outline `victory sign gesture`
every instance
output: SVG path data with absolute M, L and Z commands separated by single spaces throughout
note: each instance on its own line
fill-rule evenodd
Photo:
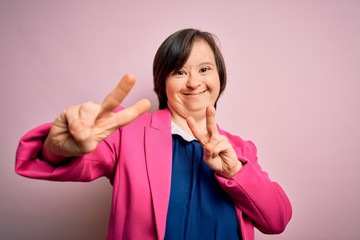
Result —
M 195 138 L 200 142 L 203 147 L 204 151 L 204 161 L 209 167 L 223 176 L 227 178 L 231 178 L 233 176 L 242 168 L 242 164 L 237 158 L 237 156 L 232 146 L 224 135 L 219 134 L 216 123 L 215 112 L 215 108 L 212 106 L 208 106 L 206 110 L 206 126 L 207 132 L 203 132 L 201 131 L 193 117 L 188 117 L 187 122 Z
M 123 109 L 116 113 L 114 111 L 122 102 L 135 84 L 135 78 L 131 75 L 127 73 L 121 80 L 117 86 L 111 91 L 100 105 L 91 102 L 87 102 L 79 105 L 72 106 L 61 113 L 55 120 L 45 141 L 43 149 L 43 154 L 46 159 L 50 161 L 54 161 L 60 157 L 80 156 L 95 150 L 98 144 L 111 134 L 117 129 L 129 123 L 150 109 L 150 101 L 144 98 L 131 106 Z

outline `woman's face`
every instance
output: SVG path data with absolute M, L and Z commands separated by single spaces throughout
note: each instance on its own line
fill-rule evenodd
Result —
M 206 107 L 210 105 L 214 105 L 218 97 L 220 89 L 220 82 L 213 52 L 205 40 L 200 40 L 195 42 L 188 59 L 184 66 L 178 71 L 170 73 L 166 80 L 166 92 L 168 100 L 168 106 L 172 113 L 173 114 L 179 115 L 185 118 L 189 116 L 200 116 L 197 114 L 202 114 L 205 116 Z

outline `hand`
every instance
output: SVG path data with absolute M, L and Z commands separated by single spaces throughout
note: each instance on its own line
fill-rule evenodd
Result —
M 95 150 L 98 144 L 111 134 L 117 129 L 131 122 L 145 112 L 149 110 L 150 106 L 150 101 L 146 99 L 142 99 L 130 107 L 122 110 L 116 113 L 113 112 L 115 108 L 119 106 L 135 84 L 135 80 L 132 75 L 128 74 L 123 77 L 118 85 L 110 92 L 101 105 L 89 102 L 73 106 L 66 110 L 57 117 L 52 126 L 49 134 L 44 144 L 43 153 L 45 158 L 51 161 L 51 158 L 75 156 L 80 156 Z
M 215 108 L 212 106 L 208 106 L 206 110 L 206 126 L 207 132 L 205 133 L 201 132 L 194 118 L 190 117 L 187 118 L 187 123 L 196 139 L 200 142 L 203 147 L 204 151 L 204 161 L 209 167 L 223 176 L 227 178 L 231 178 L 233 176 L 242 168 L 242 164 L 237 158 L 237 156 L 231 144 L 230 144 L 225 136 L 219 134 L 216 123 L 215 112 Z

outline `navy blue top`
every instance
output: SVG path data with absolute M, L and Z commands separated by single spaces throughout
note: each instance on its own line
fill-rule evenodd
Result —
M 228 239 L 234 240 L 241 239 L 240 229 L 236 215 L 234 204 L 228 194 L 224 192 L 214 176 L 214 171 L 209 168 L 205 163 L 203 159 L 203 149 L 199 142 L 195 140 L 188 142 L 178 135 L 173 135 L 173 148 L 171 189 L 166 226 L 165 240 L 183 240 L 200 239 L 213 240 L 217 239 L 221 240 Z

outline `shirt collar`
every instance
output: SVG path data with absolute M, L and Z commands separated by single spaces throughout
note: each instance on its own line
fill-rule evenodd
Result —
M 174 135 L 175 134 L 180 136 L 185 140 L 189 142 L 194 141 L 192 140 L 196 140 L 196 138 L 192 135 L 188 133 L 178 126 L 175 122 L 171 121 L 171 133 Z

